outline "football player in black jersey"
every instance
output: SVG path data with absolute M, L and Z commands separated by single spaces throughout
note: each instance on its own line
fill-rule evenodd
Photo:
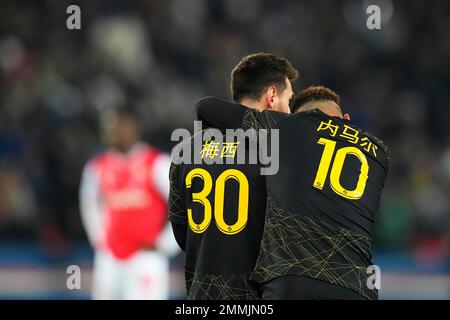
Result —
M 196 151 L 194 136 L 187 144 L 191 155 L 201 152 L 201 163 L 192 163 L 172 164 L 170 176 L 171 184 L 169 200 L 169 218 L 172 223 L 175 237 L 180 246 L 185 252 L 185 274 L 188 299 L 257 299 L 261 297 L 257 283 L 249 279 L 259 253 L 266 209 L 266 195 L 265 176 L 260 174 L 260 164 L 238 163 L 232 161 L 221 164 L 209 162 L 218 158 L 237 159 L 241 152 L 249 152 L 250 147 L 245 143 L 238 143 L 226 134 L 223 141 L 209 140 L 203 141 L 202 147 Z M 270 110 L 289 113 L 289 101 L 293 95 L 291 83 L 299 74 L 286 59 L 267 53 L 260 53 L 244 57 L 232 72 L 232 91 L 234 100 L 242 104 L 243 109 Z M 198 115 L 203 122 L 203 127 L 215 128 L 224 132 L 225 128 L 241 127 L 242 121 L 241 114 L 228 118 L 229 122 L 224 126 L 206 116 Z M 215 107 L 220 108 L 226 104 L 215 103 Z M 208 99 L 203 99 L 199 104 L 208 103 Z M 186 151 L 186 145 L 180 146 Z M 226 115 L 219 120 L 227 119 Z
M 330 89 L 322 87 L 310 87 L 299 94 L 294 101 L 293 115 L 278 122 L 277 126 L 280 136 L 279 154 L 280 164 L 278 174 L 267 177 L 268 201 L 265 228 L 260 253 L 252 279 L 264 284 L 264 298 L 271 299 L 378 299 L 377 289 L 368 283 L 372 261 L 373 224 L 390 164 L 387 148 L 381 140 L 362 130 L 349 121 L 344 120 L 340 106 L 340 97 Z

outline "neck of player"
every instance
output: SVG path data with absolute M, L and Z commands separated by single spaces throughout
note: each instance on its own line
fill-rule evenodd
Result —
M 246 98 L 239 102 L 239 103 L 251 109 L 264 110 L 268 109 L 266 108 L 265 108 L 261 101 L 258 101 L 251 99 Z

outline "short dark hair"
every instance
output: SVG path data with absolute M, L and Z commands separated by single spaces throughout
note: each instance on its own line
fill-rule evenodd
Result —
M 134 119 L 137 120 L 138 117 L 135 109 L 132 107 L 128 105 L 122 105 L 124 104 L 117 106 L 111 110 L 111 111 L 119 116 L 121 116 Z
M 341 98 L 338 94 L 329 88 L 322 86 L 312 86 L 305 89 L 298 94 L 294 99 L 293 106 L 292 104 L 291 112 L 294 113 L 300 109 L 301 107 L 310 102 L 317 101 L 334 101 L 338 105 L 340 105 Z
M 298 71 L 293 67 L 289 61 L 274 54 L 261 52 L 245 56 L 233 69 L 231 75 L 231 85 L 232 97 L 234 101 L 239 102 L 244 98 L 249 98 L 257 100 L 260 98 L 264 90 L 271 85 L 275 85 L 281 92 L 286 88 L 285 78 L 293 82 L 298 76 Z

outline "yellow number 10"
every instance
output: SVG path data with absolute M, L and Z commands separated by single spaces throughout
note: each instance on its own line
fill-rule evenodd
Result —
M 225 234 L 232 235 L 241 231 L 246 225 L 248 218 L 249 190 L 249 185 L 247 177 L 241 171 L 233 169 L 229 169 L 221 173 L 216 181 L 216 188 L 214 202 L 214 216 L 216 224 L 219 230 Z M 197 177 L 202 179 L 205 182 L 203 188 L 200 192 L 192 194 L 193 202 L 202 204 L 204 208 L 204 217 L 202 222 L 197 223 L 193 220 L 192 209 L 187 209 L 188 218 L 190 229 L 196 233 L 202 233 L 207 229 L 212 219 L 212 207 L 210 201 L 206 198 L 212 190 L 213 181 L 211 176 L 205 169 L 197 168 L 189 172 L 185 180 L 187 189 L 191 189 L 192 180 Z M 229 225 L 224 221 L 224 205 L 225 185 L 228 179 L 233 179 L 239 183 L 239 193 L 238 216 L 236 223 Z
M 331 170 L 330 177 L 330 185 L 334 192 L 348 199 L 355 200 L 359 199 L 363 196 L 367 181 L 369 168 L 366 156 L 364 155 L 362 151 L 355 147 L 344 147 L 337 151 Z M 335 141 L 323 138 L 319 138 L 318 144 L 324 145 L 324 149 L 317 173 L 313 185 L 316 188 L 322 190 L 326 180 L 335 149 L 336 145 Z M 360 172 L 356 187 L 354 190 L 348 190 L 343 187 L 340 182 L 340 175 L 347 155 L 351 155 L 355 156 L 360 160 L 361 164 Z

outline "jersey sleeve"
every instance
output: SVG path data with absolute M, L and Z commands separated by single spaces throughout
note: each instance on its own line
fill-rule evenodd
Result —
M 185 194 L 183 191 L 183 182 L 179 174 L 180 166 L 172 163 L 170 170 L 170 181 L 169 204 L 169 219 L 172 223 L 179 224 L 187 224 L 187 211 L 185 198 Z
M 214 127 L 236 129 L 240 128 L 257 130 L 262 129 L 273 129 L 279 121 L 289 116 L 288 114 L 269 110 L 262 110 L 252 109 L 240 104 L 213 97 L 206 97 L 199 100 L 196 105 L 197 112 L 199 120 L 203 120 Z
M 184 251 L 186 247 L 187 227 L 187 210 L 186 205 L 185 194 L 183 191 L 183 182 L 180 176 L 179 170 L 180 170 L 179 165 L 172 163 L 170 170 L 170 181 L 169 204 L 169 220 L 171 223 L 174 237 L 180 248 Z
M 151 172 L 152 176 L 152 180 L 160 193 L 166 200 L 168 199 L 170 187 L 169 176 L 171 161 L 170 157 L 166 154 L 160 154 L 156 160 L 153 167 Z
M 102 216 L 102 210 L 100 200 L 99 184 L 100 174 L 91 161 L 85 167 L 83 171 L 81 181 L 79 193 L 80 207 L 82 222 L 90 242 L 93 247 L 96 247 L 102 244 L 104 237 L 102 223 L 101 224 Z
M 159 192 L 166 200 L 169 198 L 170 188 L 170 179 L 169 175 L 170 171 L 171 161 L 170 157 L 167 154 L 161 153 L 155 161 L 154 165 L 152 169 L 152 176 L 154 183 L 157 188 Z M 179 246 L 176 240 L 170 223 L 166 223 L 165 227 L 161 232 L 156 241 L 156 246 L 159 251 L 170 257 L 174 256 L 179 253 Z
M 205 121 L 213 127 L 218 128 L 225 128 L 236 129 L 241 128 L 243 119 L 248 108 L 240 104 L 235 103 L 214 97 L 205 97 L 196 102 L 196 107 L 197 113 L 199 120 Z

